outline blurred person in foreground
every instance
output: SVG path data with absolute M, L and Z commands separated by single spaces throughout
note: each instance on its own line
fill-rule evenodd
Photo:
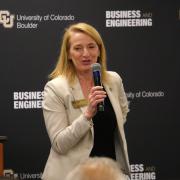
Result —
M 124 129 L 124 125 L 129 108 L 121 77 L 115 72 L 107 71 L 106 66 L 106 50 L 102 38 L 96 29 L 92 26 L 86 23 L 77 23 L 71 25 L 65 30 L 62 41 L 60 55 L 56 66 L 50 75 L 50 79 L 45 86 L 44 91 L 44 97 L 42 105 L 46 128 L 51 142 L 51 149 L 43 174 L 42 179 L 47 180 L 64 180 L 69 172 L 82 161 L 83 161 L 89 157 L 98 156 L 102 156 L 109 157 L 116 160 L 120 169 L 127 177 L 130 176 L 129 164 L 127 147 Z M 101 86 L 95 86 L 93 78 L 92 65 L 98 62 L 101 66 Z M 99 104 L 104 102 L 104 111 L 99 112 L 97 108 Z
M 88 158 L 85 162 L 81 163 L 74 168 L 68 175 L 65 180 L 126 180 L 125 176 L 123 174 L 120 170 L 117 164 L 113 159 L 106 157 L 91 157 L 93 158 Z

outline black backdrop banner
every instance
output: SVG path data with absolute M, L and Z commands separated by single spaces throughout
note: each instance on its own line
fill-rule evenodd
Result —
M 180 179 L 179 169 L 180 165 L 179 151 L 180 153 L 179 128 L 180 126 L 178 108 L 180 87 L 180 48 L 179 44 L 180 20 L 180 4 L 177 0 L 171 1 L 152 1 L 144 2 L 143 0 L 135 1 L 130 0 L 87 1 L 79 0 L 75 1 L 65 0 L 56 0 L 52 1 L 42 0 L 37 1 L 9 0 L 0 0 L 0 54 L 1 86 L 0 91 L 1 97 L 0 108 L 1 112 L 0 127 L 0 135 L 4 135 L 8 137 L 8 141 L 4 143 L 5 159 L 5 172 L 14 171 L 16 176 L 20 179 L 40 179 L 49 153 L 50 143 L 45 129 L 41 106 L 43 95 L 43 88 L 48 79 L 47 77 L 55 65 L 59 54 L 62 35 L 65 27 L 71 23 L 80 22 L 86 22 L 91 24 L 96 27 L 103 37 L 107 51 L 108 61 L 108 69 L 118 72 L 122 77 L 130 106 L 130 110 L 125 127 L 131 167 L 131 180 L 176 180 Z

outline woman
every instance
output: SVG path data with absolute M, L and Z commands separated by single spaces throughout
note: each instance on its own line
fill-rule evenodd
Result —
M 129 166 L 127 148 L 123 125 L 125 123 L 128 110 L 128 104 L 120 76 L 114 72 L 110 72 L 106 70 L 106 51 L 101 36 L 94 27 L 85 23 L 78 23 L 72 25 L 67 28 L 64 34 L 62 43 L 60 56 L 57 64 L 54 70 L 50 75 L 51 80 L 46 85 L 44 90 L 43 111 L 45 123 L 52 147 L 50 151 L 49 157 L 45 167 L 42 179 L 47 180 L 63 180 L 70 171 L 78 164 L 86 159 L 90 156 L 107 156 L 116 160 L 123 173 L 129 175 Z M 92 64 L 93 64 L 98 62 L 101 66 L 101 72 L 102 86 L 94 86 L 92 71 Z M 98 104 L 104 102 L 105 106 L 104 112 L 98 112 L 97 109 Z

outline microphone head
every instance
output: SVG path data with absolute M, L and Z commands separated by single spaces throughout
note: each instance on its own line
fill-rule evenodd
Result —
M 93 73 L 95 71 L 101 71 L 101 65 L 99 63 L 96 63 L 92 64 L 92 69 Z

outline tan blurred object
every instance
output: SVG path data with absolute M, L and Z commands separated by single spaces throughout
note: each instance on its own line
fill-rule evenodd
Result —
M 4 147 L 3 142 L 7 140 L 7 137 L 5 136 L 0 136 L 0 176 L 3 176 L 4 166 Z
M 3 176 L 4 165 L 4 161 L 3 152 L 4 154 L 3 149 L 3 143 L 0 143 L 0 176 Z

